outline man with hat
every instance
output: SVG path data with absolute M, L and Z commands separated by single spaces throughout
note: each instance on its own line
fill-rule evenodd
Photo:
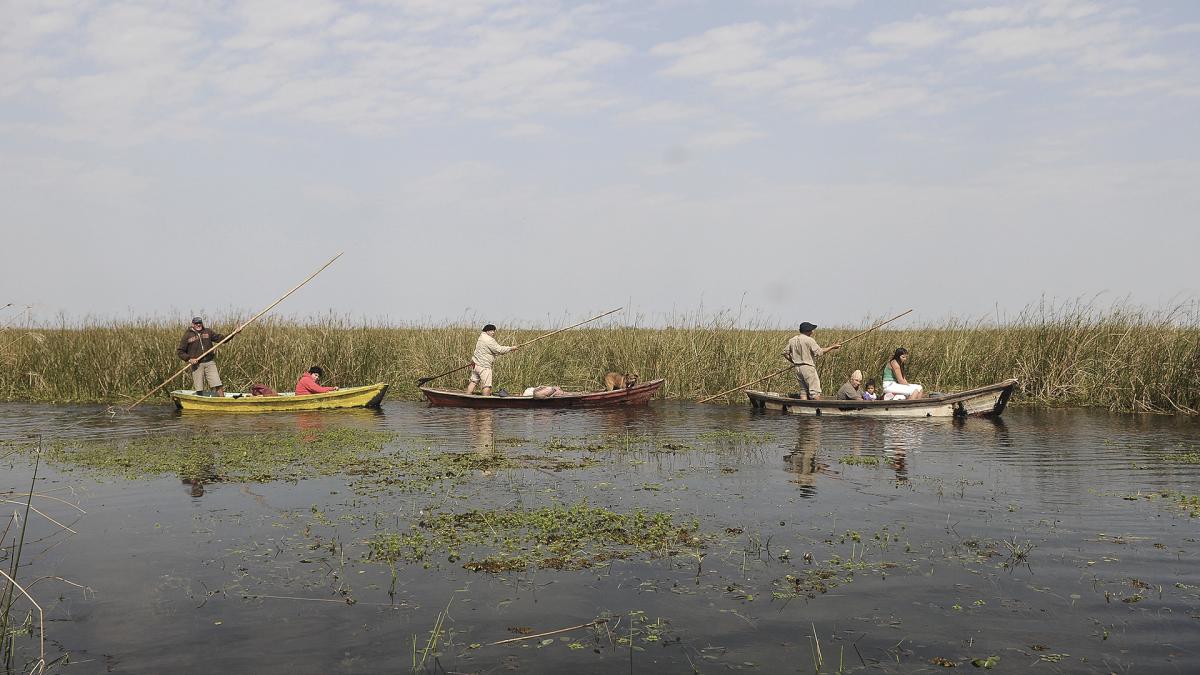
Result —
M 788 342 L 783 356 L 791 362 L 795 367 L 796 376 L 804 396 L 808 399 L 813 400 L 820 399 L 821 391 L 820 379 L 815 366 L 815 360 L 825 353 L 834 351 L 841 348 L 841 343 L 835 343 L 823 349 L 812 336 L 812 332 L 818 327 L 814 324 L 806 321 L 799 325 L 799 334 L 791 338 Z
M 215 362 L 215 353 L 210 353 L 200 356 L 226 337 L 206 328 L 202 317 L 193 317 L 191 325 L 182 337 L 177 352 L 179 358 L 191 364 L 193 378 L 194 390 L 198 393 L 205 389 L 205 381 L 213 389 L 216 396 L 224 396 L 224 389 Z
M 472 358 L 472 364 L 469 381 L 466 391 L 467 394 L 473 394 L 477 385 L 481 385 L 483 396 L 491 396 L 493 380 L 493 363 L 496 356 L 514 351 L 518 347 L 500 345 L 494 337 L 497 327 L 492 324 L 487 324 L 483 328 L 479 337 Z

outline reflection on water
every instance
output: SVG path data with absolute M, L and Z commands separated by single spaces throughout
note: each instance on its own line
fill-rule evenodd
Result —
M 77 495 L 89 514 L 73 526 L 80 533 L 39 554 L 36 572 L 85 583 L 94 593 L 55 588 L 49 632 L 80 663 L 101 663 L 114 672 L 193 672 L 199 662 L 208 670 L 271 672 L 398 672 L 411 668 L 412 636 L 427 636 L 451 599 L 452 634 L 437 661 L 446 672 L 626 672 L 632 654 L 615 639 L 572 632 L 550 640 L 489 647 L 522 626 L 538 632 L 579 624 L 605 612 L 635 631 L 634 671 L 646 672 L 747 669 L 779 673 L 809 662 L 814 627 L 827 653 L 843 653 L 845 671 L 911 672 L 931 668 L 935 656 L 965 666 L 974 658 L 1000 655 L 1002 668 L 1035 664 L 1048 672 L 1189 672 L 1199 656 L 1200 574 L 1197 520 L 1164 495 L 1200 495 L 1200 465 L 1163 459 L 1198 451 L 1196 420 L 1082 411 L 1011 409 L 1003 420 L 879 420 L 755 414 L 743 407 L 661 403 L 642 408 L 584 411 L 454 410 L 393 401 L 381 409 L 250 415 L 194 415 L 159 406 L 109 416 L 101 406 L 0 405 L 0 438 L 133 438 L 145 435 L 329 431 L 348 427 L 396 432 L 393 453 L 419 449 L 514 457 L 542 456 L 551 438 L 579 448 L 553 457 L 590 460 L 586 468 L 482 471 L 461 481 L 360 491 L 342 478 L 233 486 L 216 483 L 216 456 L 197 481 L 93 479 L 87 472 L 46 469 L 45 490 Z M 498 575 L 470 572 L 448 551 L 395 569 L 366 560 L 365 542 L 377 531 L 403 532 L 431 512 L 514 509 L 583 502 L 617 511 L 663 511 L 698 522 L 709 540 L 703 556 L 647 557 L 574 572 L 535 569 Z M 28 469 L 18 462 L 3 468 L 0 490 L 20 485 Z M 653 633 L 642 633 L 630 615 L 662 619 Z
M 816 479 L 818 473 L 828 468 L 828 464 L 817 465 L 817 455 L 821 442 L 822 420 L 799 419 L 800 427 L 798 431 L 795 449 L 783 456 L 788 469 L 796 474 L 792 482 L 800 486 L 799 493 L 801 497 L 810 498 L 816 495 Z

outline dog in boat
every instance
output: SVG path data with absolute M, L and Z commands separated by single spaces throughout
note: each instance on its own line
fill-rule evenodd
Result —
M 615 372 L 610 372 L 605 374 L 603 380 L 605 391 L 614 391 L 623 388 L 631 388 L 637 384 L 639 377 L 638 373 L 627 373 L 623 374 Z

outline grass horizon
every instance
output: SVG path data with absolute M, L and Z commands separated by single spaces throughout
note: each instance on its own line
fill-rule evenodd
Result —
M 933 390 L 951 391 L 1017 377 L 1020 400 L 1047 405 L 1077 405 L 1129 411 L 1197 413 L 1200 409 L 1200 323 L 1194 301 L 1157 311 L 1119 305 L 1102 309 L 1078 300 L 1072 303 L 1032 305 L 1002 325 L 988 319 L 946 319 L 936 325 L 887 327 L 865 335 L 818 363 L 825 390 L 832 393 L 855 368 L 876 380 L 893 349 L 902 345 L 911 351 L 910 378 Z M 534 384 L 555 384 L 571 389 L 596 389 L 605 371 L 639 372 L 643 380 L 665 377 L 664 398 L 695 399 L 761 377 L 786 365 L 779 354 L 796 329 L 756 324 L 741 312 L 681 315 L 676 326 L 623 325 L 605 320 L 566 332 L 497 361 L 497 386 L 515 391 Z M 467 363 L 480 327 L 466 322 L 441 325 L 382 325 L 330 313 L 304 319 L 264 317 L 221 349 L 216 360 L 229 390 L 245 390 L 252 382 L 263 382 L 280 391 L 290 390 L 299 374 L 315 363 L 325 368 L 328 383 L 349 386 L 380 381 L 392 383 L 392 398 L 420 399 L 415 380 Z M 0 400 L 130 403 L 184 365 L 173 353 L 186 325 L 165 319 L 64 321 L 56 325 L 0 326 Z M 504 344 L 520 343 L 558 327 L 502 326 L 497 338 Z M 821 345 L 844 339 L 888 317 L 880 317 L 856 327 L 820 327 L 815 334 Z M 210 317 L 211 328 L 227 334 L 246 317 Z M 787 373 L 760 385 L 782 391 L 795 390 L 794 380 Z M 435 387 L 464 387 L 465 374 L 457 373 L 434 382 Z M 165 389 L 190 388 L 190 373 L 184 373 Z M 739 391 L 725 400 L 743 401 Z M 165 393 L 147 402 L 166 402 Z M 578 322 L 564 318 L 559 327 Z

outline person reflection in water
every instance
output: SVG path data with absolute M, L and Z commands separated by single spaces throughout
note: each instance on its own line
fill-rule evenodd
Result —
M 496 453 L 495 449 L 494 410 L 471 410 L 467 418 L 469 440 L 473 452 L 482 457 L 494 457 Z M 482 469 L 482 475 L 489 475 L 493 473 L 490 469 Z
M 191 497 L 196 498 L 205 495 L 205 484 L 219 481 L 220 477 L 215 468 L 215 454 L 210 451 L 205 458 L 190 475 L 181 475 L 181 481 L 187 488 Z
M 908 478 L 907 455 L 921 444 L 920 432 L 917 427 L 907 422 L 892 420 L 886 422 L 882 431 L 882 440 L 884 453 L 895 473 L 897 483 L 907 482 Z
M 795 473 L 796 477 L 789 481 L 800 486 L 800 496 L 804 498 L 816 497 L 816 475 L 826 470 L 828 466 L 817 462 L 817 451 L 820 445 L 821 435 L 821 428 L 819 423 L 799 428 L 796 450 L 784 456 L 788 471 Z

